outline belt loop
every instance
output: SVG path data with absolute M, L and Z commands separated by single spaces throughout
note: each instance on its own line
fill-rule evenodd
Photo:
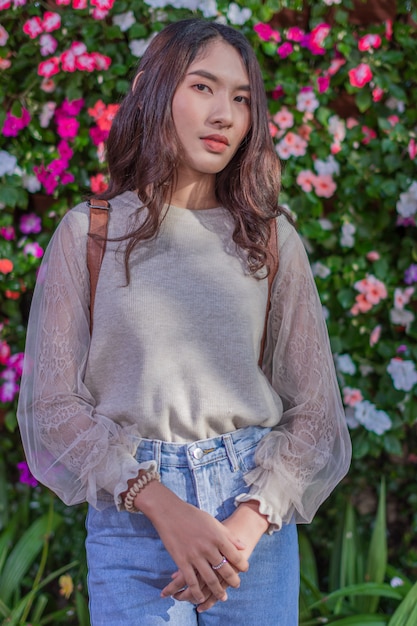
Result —
M 154 440 L 153 443 L 153 456 L 157 466 L 157 472 L 160 473 L 161 463 L 161 453 L 162 441 L 158 440 Z
M 227 455 L 233 472 L 239 471 L 239 462 L 235 451 L 233 442 L 231 434 L 226 434 L 222 436 L 222 437 Z

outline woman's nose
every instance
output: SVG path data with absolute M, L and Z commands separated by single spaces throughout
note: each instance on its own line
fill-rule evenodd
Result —
M 232 104 L 228 96 L 223 95 L 219 95 L 213 98 L 213 105 L 211 110 L 209 119 L 210 123 L 223 127 L 227 127 L 232 126 L 233 120 Z

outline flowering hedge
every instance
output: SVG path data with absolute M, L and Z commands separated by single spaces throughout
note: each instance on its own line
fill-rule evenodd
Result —
M 404 487 L 417 462 L 413 447 L 417 409 L 417 136 L 417 64 L 416 11 L 407 0 L 363 3 L 359 0 L 313 0 L 299 13 L 279 7 L 301 8 L 302 2 L 228 2 L 212 0 L 147 0 L 51 0 L 35 3 L 24 0 L 0 0 L 0 210 L 0 292 L 2 315 L 0 402 L 10 441 L 16 434 L 15 410 L 22 364 L 26 319 L 37 268 L 50 235 L 64 212 L 90 191 L 99 192 L 107 186 L 103 147 L 122 94 L 127 90 L 135 65 L 154 34 L 169 22 L 195 13 L 240 27 L 253 44 L 262 67 L 270 106 L 270 130 L 283 165 L 283 190 L 281 199 L 294 213 L 311 257 L 326 316 L 348 421 L 352 433 L 355 461 L 349 482 L 360 485 L 368 471 L 388 473 L 417 517 L 417 506 L 412 494 Z M 20 462 L 22 453 L 15 446 L 8 454 Z

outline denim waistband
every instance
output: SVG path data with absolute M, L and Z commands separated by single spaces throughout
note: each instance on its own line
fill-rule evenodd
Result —
M 136 457 L 138 461 L 155 460 L 158 467 L 162 466 L 191 467 L 196 467 L 210 463 L 217 462 L 227 458 L 234 469 L 237 470 L 239 466 L 237 456 L 255 445 L 269 432 L 270 428 L 251 426 L 212 438 L 201 440 L 191 443 L 173 443 L 156 440 L 141 439 L 138 446 Z

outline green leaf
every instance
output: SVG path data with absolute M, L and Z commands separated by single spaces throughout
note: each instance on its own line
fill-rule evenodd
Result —
M 12 105 L 11 110 L 11 114 L 14 116 L 19 118 L 22 117 L 22 106 L 19 100 L 15 100 Z
M 376 519 L 374 529 L 371 538 L 365 574 L 366 581 L 381 583 L 384 579 L 387 565 L 386 510 L 385 480 L 381 479 L 380 493 Z M 371 613 L 375 613 L 378 606 L 378 598 L 374 597 L 361 602 L 361 609 Z
M 26 531 L 19 540 L 10 553 L 4 566 L 0 580 L 0 598 L 7 604 L 11 596 L 19 587 L 23 578 L 41 550 L 44 543 L 46 533 L 54 531 L 60 524 L 62 520 L 59 516 L 55 514 L 51 523 L 48 515 L 45 515 L 35 521 Z
M 362 88 L 357 94 L 355 100 L 358 107 L 359 111 L 363 113 L 365 111 L 371 106 L 372 102 L 372 98 L 370 93 L 366 88 Z
M 417 584 L 416 582 L 407 595 L 398 607 L 388 623 L 388 626 L 414 626 L 417 622 Z

